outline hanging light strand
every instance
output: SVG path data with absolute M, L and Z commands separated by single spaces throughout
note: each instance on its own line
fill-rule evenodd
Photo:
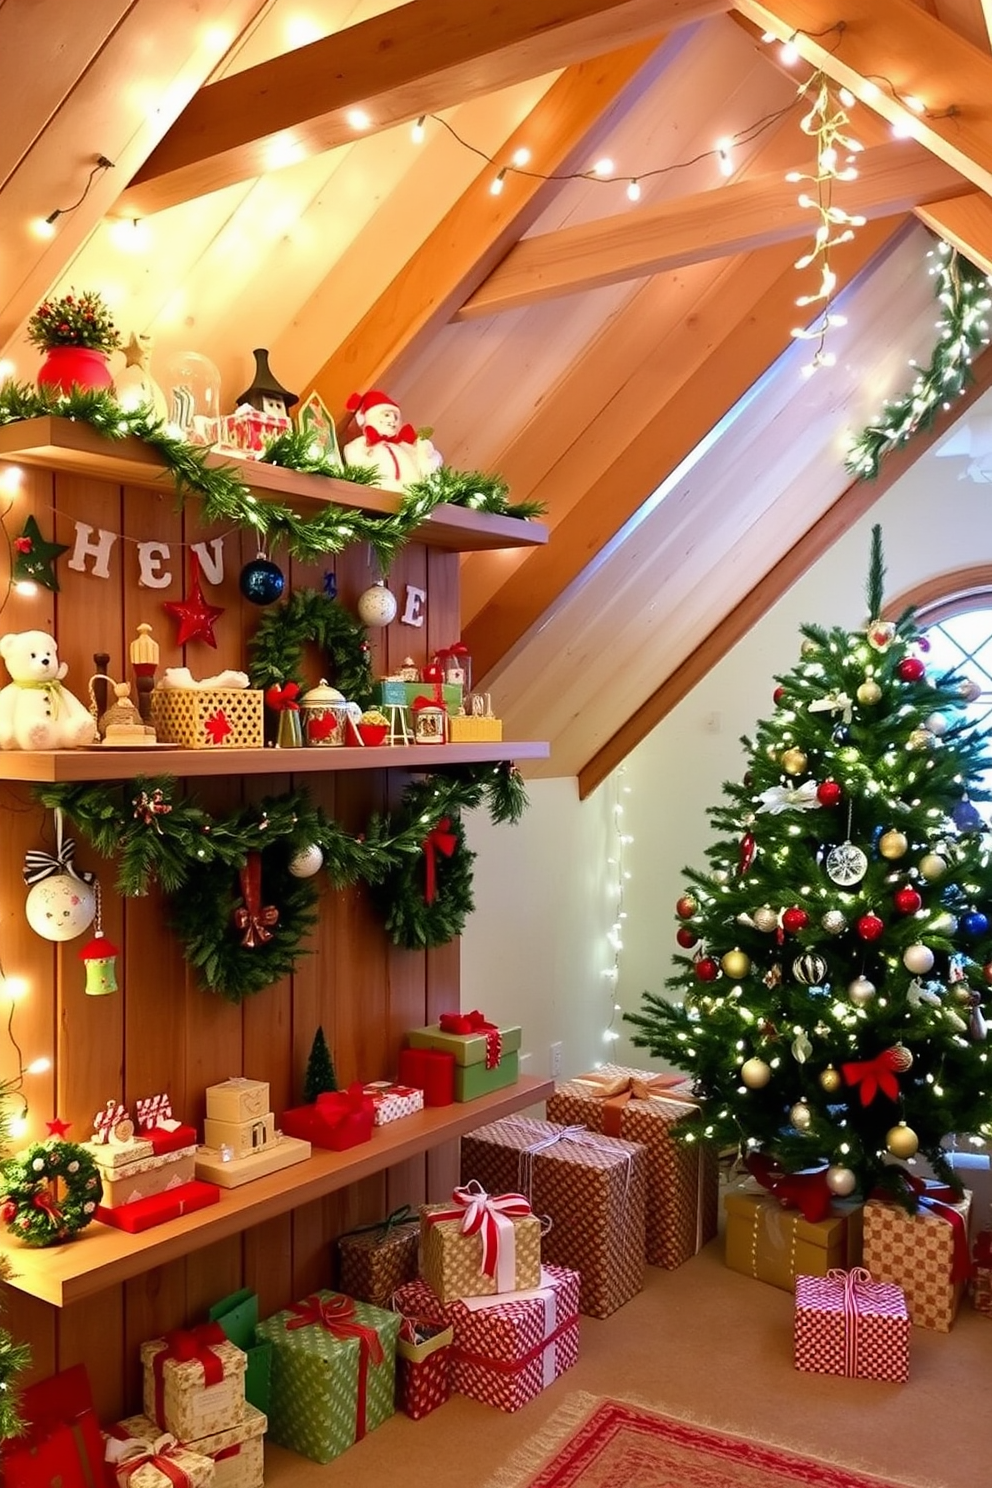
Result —
M 612 1059 L 613 1049 L 621 1034 L 617 1024 L 622 1011 L 619 995 L 620 962 L 623 949 L 623 937 L 627 915 L 625 904 L 625 890 L 630 877 L 626 862 L 626 850 L 634 840 L 625 830 L 623 797 L 630 794 L 630 788 L 624 784 L 625 766 L 620 766 L 613 774 L 614 798 L 612 810 L 614 841 L 612 854 L 607 860 L 607 865 L 612 871 L 610 890 L 614 908 L 613 920 L 606 936 L 608 958 L 610 963 L 602 973 L 607 984 L 609 1001 L 609 1017 L 603 1032 L 603 1040 L 607 1048 L 608 1057 Z

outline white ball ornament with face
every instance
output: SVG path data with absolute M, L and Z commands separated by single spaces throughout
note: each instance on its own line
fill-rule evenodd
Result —
M 29 891 L 25 906 L 25 914 L 31 928 L 44 939 L 56 942 L 72 940 L 85 932 L 94 921 L 96 910 L 95 892 L 90 885 L 68 873 L 60 873 L 48 877 L 33 885 Z

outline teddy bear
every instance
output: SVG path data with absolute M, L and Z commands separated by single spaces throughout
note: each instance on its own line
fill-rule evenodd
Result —
M 77 748 L 93 743 L 97 737 L 97 725 L 88 710 L 61 682 L 67 671 L 67 663 L 59 663 L 55 639 L 43 631 L 28 631 L 0 636 L 0 654 L 12 679 L 0 692 L 0 748 L 34 750 Z

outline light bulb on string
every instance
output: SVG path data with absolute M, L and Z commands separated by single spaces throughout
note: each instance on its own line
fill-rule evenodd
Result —
M 425 128 L 426 116 L 422 115 L 416 121 L 411 129 L 411 139 L 414 144 L 421 144 L 424 140 L 426 131 Z
M 505 167 L 500 169 L 496 176 L 490 184 L 490 193 L 495 196 L 502 194 L 504 186 L 504 183 L 507 172 L 507 168 Z
M 626 191 L 627 198 L 633 202 L 640 200 L 642 192 L 640 184 L 637 178 L 631 178 L 627 186 Z

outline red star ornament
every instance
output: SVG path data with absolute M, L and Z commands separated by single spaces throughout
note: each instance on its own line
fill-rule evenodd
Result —
M 200 564 L 196 553 L 191 551 L 190 561 L 188 595 L 184 601 L 163 602 L 163 609 L 180 622 L 176 642 L 180 647 L 192 640 L 200 639 L 216 649 L 217 644 L 213 629 L 215 623 L 224 612 L 224 608 L 211 605 L 204 599 L 200 582 Z
M 49 1135 L 60 1139 L 64 1137 L 70 1128 L 72 1123 L 62 1121 L 59 1117 L 46 1122 L 46 1125 Z

